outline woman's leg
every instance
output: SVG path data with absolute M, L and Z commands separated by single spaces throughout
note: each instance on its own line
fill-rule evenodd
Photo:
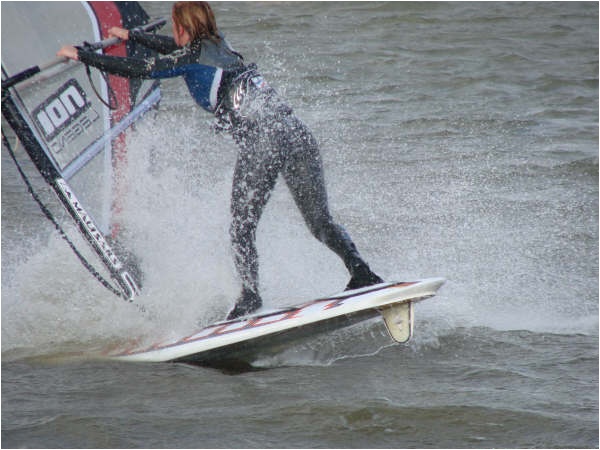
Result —
M 347 288 L 352 289 L 382 282 L 381 278 L 374 274 L 360 255 L 355 245 L 346 231 L 342 226 L 334 222 L 329 211 L 321 157 L 317 142 L 303 123 L 291 115 L 287 122 L 290 130 L 280 144 L 286 145 L 286 161 L 282 172 L 292 195 L 305 221 L 313 235 L 341 258 L 352 277 Z
M 256 245 L 256 230 L 264 208 L 271 194 L 281 167 L 280 159 L 276 152 L 272 151 L 263 133 L 253 130 L 248 132 L 241 138 L 236 139 L 240 147 L 233 178 L 231 209 L 232 219 L 230 231 L 235 267 L 242 283 L 242 293 L 235 306 L 227 318 L 231 319 L 249 313 L 259 308 L 262 303 L 259 293 L 259 272 L 258 255 Z

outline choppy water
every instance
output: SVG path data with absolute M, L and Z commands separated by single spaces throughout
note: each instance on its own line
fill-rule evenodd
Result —
M 193 105 L 181 81 L 165 82 L 161 113 L 142 126 L 132 139 L 131 170 L 136 180 L 126 204 L 129 246 L 139 255 L 146 276 L 144 301 L 150 317 L 114 299 L 89 278 L 33 204 L 4 152 L 2 162 L 2 447 L 413 447 L 440 448 L 543 447 L 598 447 L 598 3 L 216 3 L 217 19 L 233 45 L 251 61 L 256 61 L 267 79 L 287 97 L 321 142 L 333 214 L 344 224 L 373 268 L 388 280 L 443 276 L 449 280 L 437 297 L 417 305 L 416 338 L 407 346 L 392 345 L 381 323 L 372 322 L 316 340 L 259 365 L 269 369 L 232 376 L 213 370 L 170 364 L 141 365 L 101 363 L 87 356 L 135 337 L 187 331 L 197 319 L 207 323 L 222 316 L 238 291 L 228 246 L 228 202 L 235 146 L 209 131 L 210 118 Z M 310 237 L 283 184 L 279 185 L 265 213 L 258 235 L 264 298 L 272 307 L 340 290 L 348 280 L 340 261 Z M 169 16 L 170 3 L 147 3 L 150 14 Z

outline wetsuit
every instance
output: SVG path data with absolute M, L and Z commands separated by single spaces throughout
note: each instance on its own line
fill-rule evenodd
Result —
M 258 294 L 258 256 L 255 242 L 257 225 L 277 180 L 278 174 L 282 175 L 311 233 L 340 257 L 352 276 L 347 288 L 357 288 L 383 281 L 371 272 L 345 230 L 333 221 L 329 212 L 321 158 L 317 142 L 306 126 L 294 115 L 292 110 L 264 80 L 253 65 L 246 66 L 241 55 L 232 50 L 223 38 L 216 42 L 208 39 L 197 40 L 179 48 L 172 38 L 131 31 L 129 39 L 168 56 L 140 60 L 106 56 L 79 49 L 78 54 L 80 61 L 106 71 L 128 77 L 159 78 L 183 76 L 192 96 L 201 107 L 216 115 L 218 128 L 229 131 L 240 148 L 238 154 L 233 179 L 231 208 L 232 220 L 230 231 L 236 268 L 243 284 L 243 294 L 228 318 L 232 318 L 256 310 L 262 303 Z

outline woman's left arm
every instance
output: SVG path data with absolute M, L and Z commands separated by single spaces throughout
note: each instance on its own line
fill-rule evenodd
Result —
M 151 74 L 155 65 L 155 58 L 141 59 L 125 57 L 118 57 L 99 54 L 94 52 L 81 49 L 77 49 L 77 59 L 83 63 L 97 68 L 103 71 L 129 78 L 152 78 Z
M 180 75 L 172 70 L 177 66 L 177 58 L 151 58 L 141 59 L 125 57 L 118 57 L 100 54 L 80 48 L 69 46 L 64 46 L 57 52 L 57 56 L 61 56 L 80 61 L 85 64 L 95 67 L 103 71 L 129 78 L 161 78 Z

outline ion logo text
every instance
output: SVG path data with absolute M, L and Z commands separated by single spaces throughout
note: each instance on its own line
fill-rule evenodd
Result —
M 57 152 L 63 147 L 82 133 L 95 121 L 99 118 L 98 114 L 91 109 L 91 104 L 87 99 L 85 92 L 80 86 L 75 79 L 70 79 L 55 93 L 33 111 L 33 117 L 38 128 L 44 135 L 45 139 L 49 142 L 56 138 L 60 133 L 64 131 L 62 138 L 58 146 L 55 144 L 51 145 L 52 149 Z

